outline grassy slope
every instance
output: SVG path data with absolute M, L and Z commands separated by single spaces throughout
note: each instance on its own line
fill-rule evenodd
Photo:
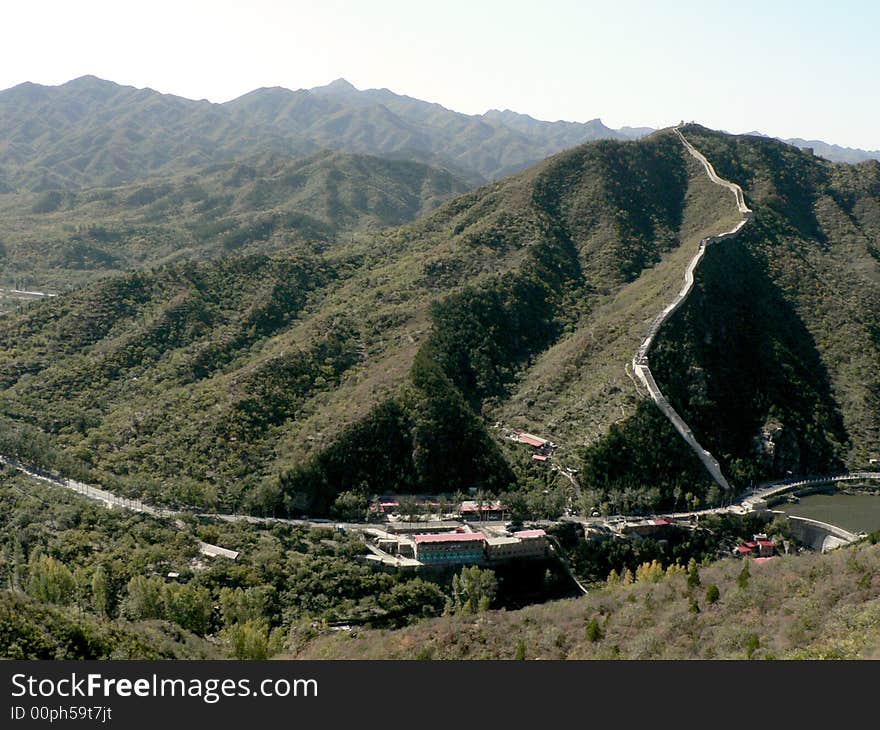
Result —
M 743 563 L 729 558 L 700 569 L 702 585 L 689 591 L 684 575 L 667 576 L 657 583 L 643 582 L 594 590 L 589 596 L 510 611 L 492 611 L 470 617 L 447 617 L 426 621 L 398 632 L 361 631 L 355 636 L 323 636 L 301 646 L 294 655 L 298 659 L 358 659 L 431 657 L 437 659 L 514 659 L 521 641 L 527 659 L 637 659 L 746 658 L 752 645 L 751 659 L 799 658 L 859 659 L 877 658 L 880 641 L 880 548 L 865 544 L 823 555 L 786 556 L 762 565 L 751 564 L 749 584 L 739 589 L 737 578 Z M 603 636 L 593 643 L 587 639 L 586 625 L 596 618 Z M 707 587 L 714 582 L 720 590 L 720 601 L 709 605 L 705 598 Z M 691 599 L 696 599 L 700 613 L 691 613 Z
M 576 328 L 539 356 L 518 382 L 509 400 L 498 409 L 498 416 L 511 424 L 551 434 L 566 447 L 560 455 L 564 457 L 571 447 L 592 442 L 604 435 L 610 424 L 632 414 L 639 399 L 631 374 L 629 363 L 651 321 L 678 292 L 683 282 L 683 273 L 703 237 L 731 227 L 739 218 L 732 196 L 710 182 L 697 161 L 687 159 L 689 183 L 676 246 L 663 254 L 659 263 L 644 270 L 641 275 L 618 290 L 601 298 L 576 324 Z M 617 233 L 599 230 L 592 233 L 591 249 L 600 250 L 609 244 L 605 237 Z

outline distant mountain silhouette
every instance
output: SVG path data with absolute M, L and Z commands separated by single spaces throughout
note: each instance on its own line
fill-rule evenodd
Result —
M 26 189 L 36 191 L 122 184 L 159 173 L 177 172 L 267 152 L 299 157 L 324 149 L 407 159 L 443 168 L 474 185 L 516 171 L 565 148 L 599 138 L 626 139 L 633 132 L 617 133 L 596 120 L 587 123 L 543 122 L 512 112 L 490 112 L 481 116 L 465 115 L 385 89 L 358 90 L 343 78 L 315 89 L 294 91 L 278 87 L 258 89 L 224 104 L 196 101 L 85 76 L 53 88 L 27 82 L 0 93 L 0 190 Z

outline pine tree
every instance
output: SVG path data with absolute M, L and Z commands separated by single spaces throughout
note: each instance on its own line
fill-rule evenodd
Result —
M 741 571 L 740 572 L 737 580 L 738 586 L 741 590 L 746 588 L 748 584 L 750 576 L 749 566 L 749 562 L 750 561 L 746 560 Z
M 99 565 L 95 570 L 93 574 L 91 583 L 92 603 L 97 613 L 103 617 L 108 617 L 110 613 L 111 603 L 110 588 L 107 573 L 103 566 Z
M 697 564 L 695 559 L 691 558 L 688 564 L 687 573 L 688 573 L 687 582 L 688 588 L 694 588 L 701 585 L 701 580 Z

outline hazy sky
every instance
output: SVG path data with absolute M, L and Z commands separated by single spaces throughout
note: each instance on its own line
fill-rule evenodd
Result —
M 338 0 L 150 0 L 5 0 L 0 13 L 0 89 L 25 81 L 54 85 L 85 74 L 192 98 L 224 101 L 261 86 L 312 87 L 343 76 L 360 88 L 385 87 L 471 114 L 505 107 L 543 119 L 587 120 L 598 117 L 611 126 L 633 125 L 666 126 L 684 119 L 735 132 L 759 130 L 774 136 L 816 138 L 849 146 L 880 149 L 880 4 L 875 1 L 688 1 L 484 0 L 371 0 L 367 3 Z

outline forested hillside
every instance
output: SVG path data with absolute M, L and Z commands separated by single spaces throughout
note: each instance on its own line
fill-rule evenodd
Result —
M 411 226 L 292 253 L 230 257 L 214 263 L 177 265 L 117 278 L 52 301 L 35 305 L 7 320 L 4 336 L 2 403 L 11 446 L 38 443 L 47 456 L 77 460 L 84 471 L 159 500 L 286 513 L 327 512 L 341 493 L 359 499 L 377 491 L 455 491 L 475 486 L 498 493 L 518 481 L 518 463 L 486 428 L 485 416 L 515 401 L 523 374 L 540 367 L 543 352 L 585 332 L 590 318 L 610 307 L 613 329 L 636 339 L 640 321 L 652 316 L 656 296 L 676 289 L 680 275 L 676 259 L 686 260 L 701 236 L 716 228 L 727 214 L 722 199 L 671 133 L 663 133 L 638 143 L 601 142 L 564 153 L 531 170 L 463 196 Z M 611 382 L 602 384 L 597 421 L 601 429 L 618 417 L 616 397 L 632 407 L 636 398 L 621 365 L 606 360 Z M 612 314 L 623 296 L 634 331 Z M 528 410 L 518 415 L 518 426 L 537 422 Z M 36 428 L 46 440 L 19 431 Z M 702 474 L 692 470 L 691 481 L 702 483 Z M 630 345 L 615 345 L 624 359 Z M 587 368 L 581 377 L 595 383 Z
M 110 274 L 176 262 L 201 260 L 239 253 L 322 248 L 354 233 L 401 225 L 428 213 L 447 200 L 468 190 L 469 185 L 447 172 L 416 162 L 324 151 L 296 160 L 276 154 L 266 154 L 121 186 L 0 194 L 0 229 L 2 276 L 5 282 L 60 292 Z
M 172 521 L 118 509 L 109 509 L 62 488 L 24 477 L 5 466 L 0 472 L 0 657 L 16 659 L 105 659 L 220 658 L 263 659 L 284 651 L 292 639 L 299 641 L 336 625 L 399 627 L 458 608 L 455 584 L 462 566 L 423 575 L 383 572 L 361 559 L 368 551 L 358 533 L 345 533 L 330 526 L 232 523 L 188 516 Z M 497 566 L 491 578 L 493 605 L 510 607 L 570 595 L 570 583 L 556 562 L 549 561 Z M 202 552 L 200 540 L 236 552 L 236 559 Z
M 582 466 L 583 500 L 606 511 L 665 508 L 719 500 L 697 460 L 656 408 L 638 390 L 627 366 L 650 322 L 680 289 L 684 269 L 704 237 L 730 228 L 739 218 L 731 193 L 712 183 L 670 130 L 633 142 L 600 141 L 560 154 L 526 171 L 463 195 L 411 225 L 277 248 L 268 254 L 235 252 L 217 261 L 172 265 L 113 278 L 6 318 L 0 360 L 5 450 L 60 463 L 158 501 L 280 514 L 329 514 L 379 493 L 541 490 L 547 473 L 502 436 L 504 427 L 543 432 L 561 445 L 557 461 Z M 685 131 L 722 174 L 742 184 L 757 215 L 740 238 L 711 246 L 697 274 L 697 292 L 662 331 L 651 357 L 659 384 L 739 488 L 756 479 L 861 466 L 877 449 L 877 287 L 878 165 L 837 166 L 768 139 L 731 137 L 688 126 Z M 270 240 L 285 240 L 283 221 Z M 244 251 L 255 236 L 243 233 Z

